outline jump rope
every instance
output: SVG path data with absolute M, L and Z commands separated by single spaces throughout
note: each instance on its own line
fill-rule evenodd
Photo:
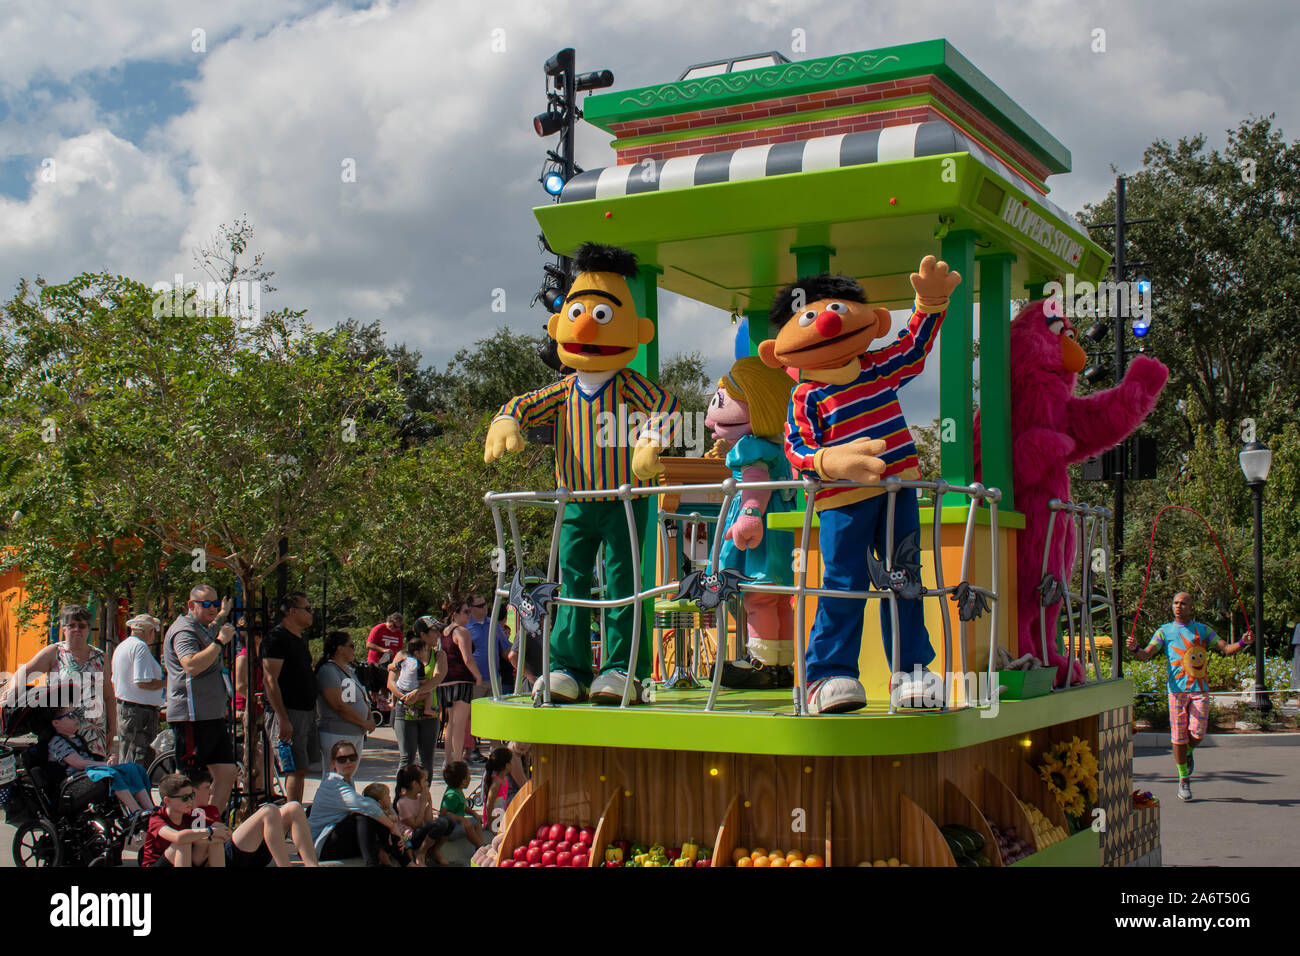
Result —
M 1142 605 L 1148 588 L 1154 552 L 1156 529 L 1161 518 L 1167 510 L 1180 510 L 1190 512 L 1202 521 L 1215 546 L 1227 575 L 1242 616 L 1247 625 L 1246 634 L 1252 634 L 1243 600 L 1237 587 L 1233 573 L 1218 539 L 1208 521 L 1200 513 L 1189 507 L 1171 504 L 1161 508 L 1153 521 L 1148 552 L 1148 558 L 1141 596 L 1136 609 L 1129 637 L 1130 639 L 1135 636 Z

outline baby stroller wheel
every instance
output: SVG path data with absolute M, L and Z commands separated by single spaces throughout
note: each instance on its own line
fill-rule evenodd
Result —
M 62 847 L 53 824 L 47 818 L 41 818 L 23 824 L 15 834 L 12 846 L 12 854 L 16 867 L 57 867 L 62 865 L 63 859 Z

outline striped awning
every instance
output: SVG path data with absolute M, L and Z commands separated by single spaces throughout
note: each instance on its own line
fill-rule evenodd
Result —
M 741 148 L 722 152 L 668 158 L 652 167 L 643 162 L 589 170 L 568 181 L 561 194 L 560 202 L 591 200 L 890 161 L 965 152 L 1005 180 L 1030 190 L 1024 177 L 952 125 L 939 119 L 917 124 L 813 138 L 806 140 Z M 1039 194 L 1035 200 L 1083 233 L 1077 219 Z

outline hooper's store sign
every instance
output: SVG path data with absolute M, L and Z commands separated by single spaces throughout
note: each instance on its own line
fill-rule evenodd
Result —
M 1078 263 L 1082 245 L 1070 235 L 1039 215 L 1012 195 L 1006 195 L 1000 218 L 1030 240 L 1066 262 Z

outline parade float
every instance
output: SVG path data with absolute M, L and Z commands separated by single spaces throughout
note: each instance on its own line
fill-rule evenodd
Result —
M 525 865 L 557 825 L 583 833 L 581 865 L 658 865 L 670 855 L 720 865 L 902 865 L 917 866 L 1150 865 L 1159 861 L 1159 810 L 1132 802 L 1132 684 L 1099 667 L 1092 627 L 1116 633 L 1106 561 L 1092 558 L 1108 542 L 1107 510 L 1057 498 L 1020 511 L 1013 481 L 1011 299 L 1041 299 L 1044 284 L 1067 275 L 1083 283 L 1101 279 L 1110 259 L 1074 218 L 1048 200 L 1047 178 L 1070 170 L 1070 152 L 943 39 L 722 73 L 587 97 L 583 117 L 612 135 L 617 164 L 571 178 L 556 203 L 534 210 L 551 249 L 568 254 L 589 241 L 631 251 L 639 264 L 626 281 L 637 315 L 658 326 L 657 291 L 665 289 L 717 308 L 717 327 L 700 326 L 700 336 L 730 337 L 742 327 L 751 355 L 770 337 L 769 308 L 780 290 L 804 276 L 833 272 L 856 279 L 872 306 L 907 311 L 920 291 L 912 272 L 930 255 L 960 275 L 938 337 L 940 473 L 884 482 L 890 534 L 899 495 L 920 495 L 920 577 L 911 596 L 921 602 L 942 693 L 926 708 L 899 707 L 890 677 L 897 671 L 899 591 L 889 584 L 898 552 L 882 553 L 884 577 L 870 588 L 858 667 L 868 704 L 850 713 L 809 713 L 806 642 L 820 597 L 848 593 L 824 589 L 817 493 L 855 483 L 802 477 L 760 486 L 797 495 L 793 508 L 765 514 L 765 533 L 790 533 L 793 579 L 790 585 L 718 582 L 719 518 L 746 488 L 720 460 L 664 458 L 658 483 L 628 476 L 599 488 L 492 492 L 485 497 L 497 527 L 496 604 L 511 603 L 549 645 L 554 615 L 573 609 L 641 608 L 631 619 L 631 662 L 651 651 L 655 678 L 610 706 L 556 702 L 545 679 L 536 698 L 521 681 L 505 688 L 492 667 L 493 694 L 472 705 L 479 736 L 532 742 L 534 774 L 503 817 L 499 864 Z M 794 687 L 736 690 L 720 685 L 724 662 L 742 655 L 744 597 L 759 592 L 794 596 Z M 601 503 L 626 519 L 628 552 L 616 558 L 636 593 L 561 588 L 563 515 L 575 503 Z M 517 514 L 543 508 L 556 517 L 549 553 L 524 553 Z M 1017 553 L 1028 522 L 1040 526 L 1042 575 L 1017 572 Z M 630 369 L 651 382 L 658 376 L 658 339 L 642 336 Z M 1026 606 L 1039 609 L 1033 655 L 1017 639 Z M 979 323 L 979 428 L 974 425 L 975 302 L 985 320 Z M 881 602 L 895 623 L 892 655 L 875 612 Z

